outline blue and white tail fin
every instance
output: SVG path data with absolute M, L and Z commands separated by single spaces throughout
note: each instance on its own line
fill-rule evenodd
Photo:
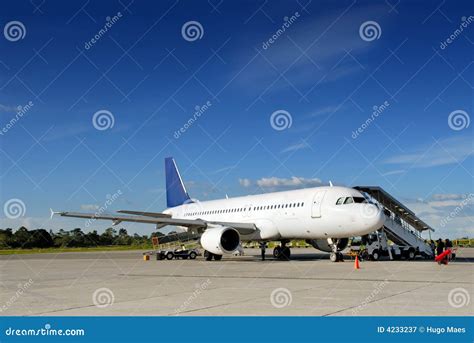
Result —
M 192 201 L 188 194 L 186 190 L 182 180 L 175 162 L 172 157 L 167 157 L 169 158 L 165 158 L 165 166 L 166 184 L 167 208 L 178 206 Z

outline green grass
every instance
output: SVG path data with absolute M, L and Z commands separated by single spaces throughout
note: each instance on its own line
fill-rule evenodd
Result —
M 110 246 L 90 247 L 86 247 L 70 248 L 66 247 L 56 248 L 34 249 L 0 249 L 0 255 L 26 254 L 49 253 L 77 252 L 86 252 L 109 251 L 116 251 L 137 250 L 152 249 L 152 245 L 143 245 L 139 246 Z

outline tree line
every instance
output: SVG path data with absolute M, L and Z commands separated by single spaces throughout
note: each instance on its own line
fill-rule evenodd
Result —
M 194 238 L 187 233 L 177 233 L 173 231 L 165 235 L 159 232 L 154 232 L 150 235 L 140 235 L 136 233 L 132 235 L 128 234 L 127 230 L 123 228 L 117 230 L 111 227 L 106 229 L 101 235 L 95 230 L 90 232 L 84 233 L 79 227 L 68 231 L 62 229 L 57 232 L 49 231 L 42 229 L 29 230 L 23 226 L 14 232 L 12 228 L 0 229 L 0 249 L 19 248 L 32 248 L 73 247 L 88 247 L 111 246 L 151 246 L 151 241 L 152 237 L 158 237 L 159 243 L 167 243 L 180 240 L 186 240 Z

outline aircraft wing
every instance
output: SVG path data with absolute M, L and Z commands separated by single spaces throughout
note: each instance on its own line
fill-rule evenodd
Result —
M 136 211 L 126 210 L 119 210 L 116 212 L 121 213 L 129 214 L 149 217 L 164 218 L 171 218 L 171 216 L 170 214 L 151 212 Z
M 66 217 L 71 217 L 95 220 L 109 220 L 113 221 L 113 225 L 116 225 L 122 222 L 134 222 L 151 224 L 155 224 L 160 227 L 168 225 L 182 226 L 193 229 L 200 229 L 204 230 L 213 225 L 219 225 L 231 227 L 237 230 L 241 234 L 249 234 L 255 231 L 257 227 L 252 223 L 221 222 L 217 221 L 208 221 L 201 219 L 182 219 L 166 217 L 161 217 L 141 215 L 127 215 L 105 214 L 70 212 L 57 212 L 51 211 L 52 215 L 55 214 Z

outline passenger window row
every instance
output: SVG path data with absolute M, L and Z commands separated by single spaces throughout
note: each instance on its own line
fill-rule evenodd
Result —
M 302 203 L 294 203 L 288 204 L 276 205 L 258 206 L 253 208 L 254 211 L 263 210 L 267 210 L 285 208 L 300 207 L 304 206 L 304 202 L 300 202 Z
M 206 215 L 213 214 L 231 213 L 250 211 L 250 210 L 245 207 L 244 208 L 224 209 L 219 210 L 201 211 L 195 212 L 185 213 L 185 216 Z M 280 209 L 286 208 L 303 207 L 304 205 L 304 201 L 299 203 L 283 204 L 275 205 L 259 206 L 253 207 L 254 212 L 255 211 L 265 210 Z

